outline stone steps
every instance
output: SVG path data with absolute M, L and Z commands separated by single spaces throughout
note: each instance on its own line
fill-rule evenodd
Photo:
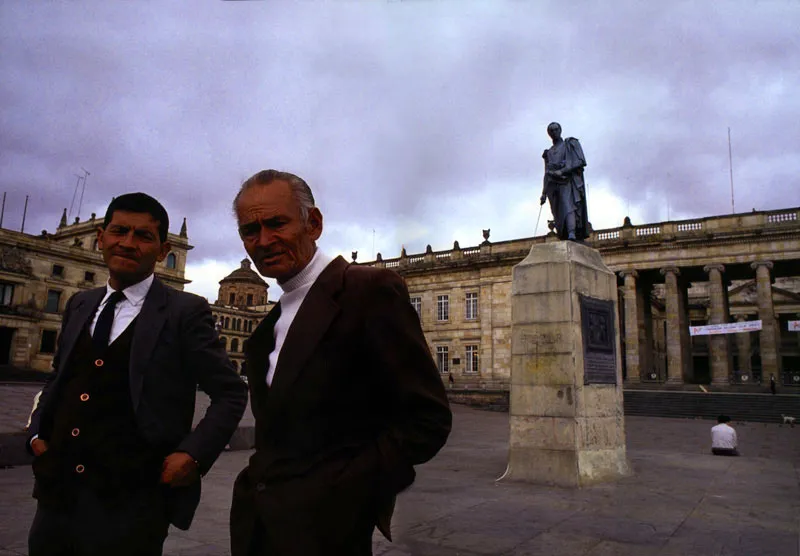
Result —
M 626 415 L 660 417 L 716 419 L 719 414 L 728 415 L 732 420 L 771 423 L 783 423 L 782 414 L 796 417 L 800 426 L 800 396 L 790 395 L 753 394 L 655 391 L 633 390 L 626 389 L 624 393 L 624 410 Z

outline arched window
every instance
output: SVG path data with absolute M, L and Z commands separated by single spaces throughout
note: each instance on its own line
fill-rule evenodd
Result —
M 234 353 L 238 352 L 239 342 L 238 338 L 233 338 L 231 341 L 231 347 L 230 352 Z
M 220 337 L 220 340 L 224 349 L 227 349 L 227 338 L 225 337 Z
M 166 262 L 166 267 L 169 269 L 175 269 L 177 264 L 177 258 L 175 254 L 174 253 L 170 253 L 167 257 Z
M 225 317 L 224 322 L 224 328 L 227 329 L 230 327 L 230 319 L 229 317 Z

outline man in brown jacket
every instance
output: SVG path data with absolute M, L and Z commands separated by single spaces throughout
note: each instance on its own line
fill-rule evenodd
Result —
M 341 257 L 332 260 L 315 248 L 324 223 L 307 183 L 293 174 L 266 169 L 245 181 L 233 204 L 244 246 L 262 275 L 276 278 L 284 291 L 279 302 L 245 344 L 246 367 L 256 425 L 256 451 L 235 482 L 231 515 L 232 556 L 372 555 L 372 533 L 376 525 L 390 539 L 390 522 L 396 494 L 411 485 L 415 476 L 414 465 L 430 460 L 444 444 L 451 429 L 451 416 L 445 392 L 402 278 L 393 271 L 349 264 Z

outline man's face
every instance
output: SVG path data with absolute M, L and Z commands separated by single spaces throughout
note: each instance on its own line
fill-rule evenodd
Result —
M 168 242 L 161 243 L 159 232 L 159 222 L 148 213 L 127 212 L 117 210 L 112 215 L 111 221 L 105 229 L 99 229 L 97 234 L 98 246 L 102 251 L 105 262 L 109 270 L 112 286 L 119 289 L 136 283 L 146 278 L 153 273 L 156 263 L 162 261 L 171 249 Z
M 322 215 L 317 208 L 310 209 L 307 220 L 303 221 L 299 205 L 292 195 L 290 184 L 281 180 L 277 180 L 265 185 L 256 185 L 242 192 L 237 204 L 237 217 L 239 225 L 239 232 L 247 252 L 262 275 L 266 277 L 276 278 L 280 282 L 285 282 L 302 270 L 312 259 L 315 249 L 315 241 L 320 237 L 322 230 Z

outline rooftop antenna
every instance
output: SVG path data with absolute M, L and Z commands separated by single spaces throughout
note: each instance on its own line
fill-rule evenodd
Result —
M 731 187 L 731 198 L 732 214 L 735 214 L 734 195 L 733 175 L 732 166 L 732 159 L 731 138 L 731 134 L 730 127 L 728 127 L 728 135 L 729 157 L 730 183 Z
M 0 209 L 0 228 L 2 228 L 4 213 L 6 197 L 6 192 L 4 192 L 3 195 L 2 205 L 2 209 Z
M 21 227 L 21 233 L 24 233 L 24 228 L 26 217 L 28 202 L 29 197 L 30 196 L 26 195 L 24 209 Z
M 87 179 L 90 174 L 90 172 L 82 167 L 81 168 L 85 174 L 83 180 L 83 185 L 80 198 L 77 216 L 80 217 L 85 188 L 85 186 Z
M 73 195 L 72 201 L 70 205 L 69 213 L 68 213 L 70 218 L 71 218 L 76 197 L 79 185 L 82 179 L 85 177 L 77 174 L 73 175 L 77 177 L 77 180 L 75 188 Z

